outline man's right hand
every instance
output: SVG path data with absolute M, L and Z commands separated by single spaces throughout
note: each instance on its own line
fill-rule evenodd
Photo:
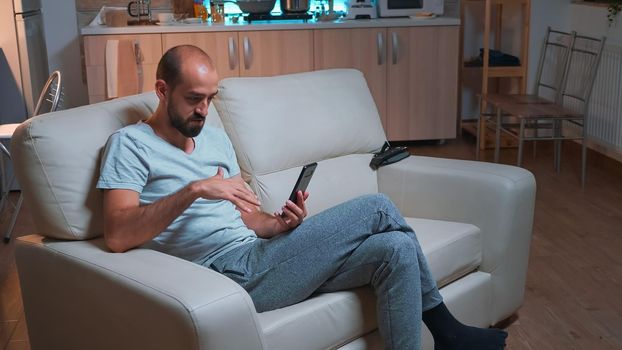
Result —
M 225 179 L 222 168 L 219 167 L 216 175 L 206 179 L 197 181 L 192 184 L 195 191 L 202 198 L 214 200 L 217 199 L 222 199 L 230 201 L 237 207 L 246 212 L 252 212 L 254 207 L 260 206 L 260 203 L 256 195 L 246 187 L 242 179 L 238 176 Z

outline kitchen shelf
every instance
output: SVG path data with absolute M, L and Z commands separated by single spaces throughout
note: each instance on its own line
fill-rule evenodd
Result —
M 522 66 L 497 66 L 493 67 L 488 67 L 488 78 L 494 78 L 511 77 L 522 78 L 524 69 Z M 463 66 L 463 70 L 483 70 L 483 66 Z
M 531 0 L 461 0 L 460 14 L 461 22 L 461 33 L 460 37 L 461 41 L 460 49 L 461 61 L 464 61 L 464 25 L 466 22 L 465 12 L 468 5 L 484 3 L 484 14 L 483 42 L 482 45 L 483 49 L 482 66 L 467 66 L 462 63 L 460 76 L 461 84 L 465 72 L 480 71 L 482 77 L 481 94 L 487 94 L 494 91 L 489 91 L 490 78 L 498 80 L 503 78 L 518 79 L 519 87 L 519 93 L 525 94 L 527 81 L 530 15 Z M 497 66 L 491 67 L 489 64 L 489 50 L 492 48 L 499 50 L 501 46 L 501 42 L 502 24 L 504 15 L 503 10 L 503 6 L 515 4 L 520 5 L 521 10 L 518 14 L 522 17 L 521 40 L 519 57 L 521 66 Z M 480 130 L 480 149 L 484 149 L 488 147 L 486 140 L 487 128 L 481 125 Z M 473 132 L 473 128 L 463 128 L 466 132 Z M 494 32 L 495 42 L 491 44 L 491 36 Z M 494 93 L 499 93 L 498 89 L 500 84 L 497 83 Z M 487 104 L 483 103 L 481 108 L 486 111 Z M 493 13 L 497 14 L 493 24 Z M 518 15 L 515 13 L 509 13 L 509 15 Z M 461 95 L 459 101 L 461 105 Z

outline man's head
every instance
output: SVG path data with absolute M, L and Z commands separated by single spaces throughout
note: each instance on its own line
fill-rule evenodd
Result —
M 203 51 L 197 47 L 189 45 L 181 45 L 169 49 L 162 57 L 158 65 L 156 76 L 156 93 L 160 101 L 160 107 L 164 108 L 173 127 L 186 137 L 193 137 L 199 134 L 205 122 L 209 105 L 217 92 L 218 82 L 218 76 L 211 58 Z

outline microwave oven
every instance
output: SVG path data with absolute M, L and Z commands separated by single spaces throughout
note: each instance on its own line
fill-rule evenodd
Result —
M 378 13 L 380 17 L 404 17 L 413 16 L 419 13 L 425 12 L 432 13 L 436 15 L 442 15 L 444 10 L 444 0 L 377 0 Z

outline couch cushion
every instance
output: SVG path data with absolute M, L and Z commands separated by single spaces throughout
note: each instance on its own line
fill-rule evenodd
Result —
M 376 107 L 363 75 L 360 71 L 349 69 L 334 69 L 270 77 L 230 78 L 220 81 L 219 92 L 214 101 L 225 128 L 232 141 L 244 175 L 260 175 L 304 165 L 311 162 L 357 153 L 368 153 L 380 148 L 386 139 Z
M 386 139 L 375 104 L 361 72 L 350 69 L 336 69 L 272 77 L 248 78 L 231 78 L 222 80 L 215 103 L 227 132 L 233 143 L 243 176 L 259 196 L 265 211 L 272 212 L 281 208 L 293 187 L 302 166 L 312 162 L 318 162 L 318 167 L 309 187 L 310 192 L 309 211 L 313 214 L 359 195 L 377 192 L 377 175 L 368 165 L 371 158 L 370 153 L 380 148 Z M 265 101 L 278 101 L 278 103 L 265 103 Z
M 29 119 L 21 125 L 12 137 L 11 148 L 16 175 L 21 187 L 27 205 L 31 211 L 38 214 L 32 216 L 37 230 L 44 236 L 62 239 L 88 239 L 102 235 L 102 193 L 94 187 L 99 176 L 100 154 L 110 134 L 120 128 L 151 116 L 157 105 L 157 96 L 151 92 L 77 108 L 46 114 Z M 208 122 L 213 125 L 221 124 L 215 109 L 210 107 Z
M 314 215 L 326 209 L 339 204 L 363 194 L 372 194 L 378 192 L 377 178 L 375 172 L 367 171 L 372 156 L 368 154 L 354 154 L 320 161 L 307 190 L 311 194 L 306 202 L 309 215 Z M 272 213 L 280 209 L 291 192 L 300 173 L 302 167 L 295 167 L 287 170 L 255 176 L 251 182 L 251 186 L 262 202 L 262 209 L 268 213 Z M 342 169 L 361 169 L 366 169 L 353 176 L 352 172 L 342 171 Z
M 479 228 L 471 224 L 445 221 L 413 218 L 406 218 L 407 223 L 414 229 L 424 253 L 428 261 L 430 269 L 437 282 L 438 286 L 441 287 L 463 276 L 476 269 L 482 261 L 482 251 L 481 232 Z
M 264 332 L 266 347 L 271 350 L 284 349 L 325 349 L 338 347 L 376 328 L 376 320 L 375 297 L 372 288 L 367 287 L 354 290 L 317 295 L 301 303 L 284 308 L 259 314 L 259 320 Z M 407 218 L 407 222 L 413 227 L 439 286 L 445 285 L 476 269 L 481 261 L 481 251 L 480 230 L 473 225 L 460 223 L 421 219 Z

